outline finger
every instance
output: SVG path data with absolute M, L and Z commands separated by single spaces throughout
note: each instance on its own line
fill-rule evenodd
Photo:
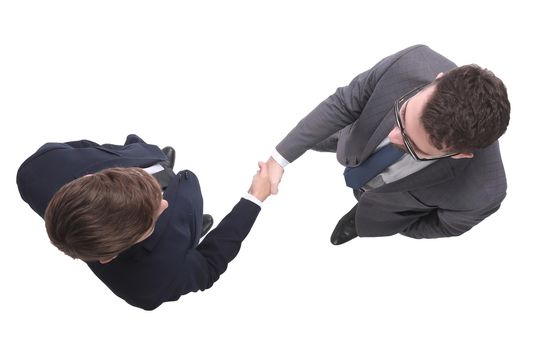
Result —
M 260 169 L 260 173 L 264 173 L 263 174 L 267 173 L 267 164 L 263 162 L 259 161 L 258 164 L 258 165 Z

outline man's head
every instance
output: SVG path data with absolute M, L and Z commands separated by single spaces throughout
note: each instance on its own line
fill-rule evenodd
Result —
M 95 261 L 108 262 L 120 253 L 134 244 L 148 237 L 153 231 L 157 218 L 167 206 L 167 202 L 162 199 L 161 189 L 155 179 L 140 168 L 110 168 L 75 180 L 63 186 L 52 198 L 45 212 L 45 225 L 51 242 L 59 249 L 69 256 L 87 261 Z
M 496 141 L 505 131 L 509 122 L 510 107 L 505 86 L 492 72 L 474 65 L 468 65 L 453 69 L 445 74 L 439 74 L 434 82 L 426 86 L 414 95 L 405 97 L 399 103 L 398 123 L 401 127 L 397 127 L 388 135 L 392 143 L 406 149 L 406 144 L 415 151 L 417 158 L 435 158 L 448 155 L 454 158 L 464 158 L 471 157 L 474 150 L 487 147 Z

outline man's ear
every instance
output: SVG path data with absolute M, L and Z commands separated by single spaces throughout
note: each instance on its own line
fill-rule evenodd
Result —
M 472 158 L 474 157 L 473 153 L 460 153 L 460 154 L 452 156 L 451 158 L 455 159 Z
M 438 79 L 442 77 L 443 75 L 444 77 L 444 73 L 442 72 L 440 72 L 436 77 L 435 79 Z
M 158 216 L 166 209 L 168 208 L 168 201 L 164 199 L 163 198 L 160 204 L 160 206 L 158 210 Z
M 114 258 L 115 260 L 116 256 L 112 256 L 114 257 L 103 259 L 99 259 L 99 261 L 101 264 L 105 264 L 111 262 Z

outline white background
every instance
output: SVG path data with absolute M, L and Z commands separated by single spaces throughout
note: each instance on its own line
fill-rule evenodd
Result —
M 1 148 L 3 153 L 1 222 L 3 226 L 1 262 L 0 349 L 52 348 L 56 349 L 149 348 L 214 349 L 332 348 L 349 349 L 533 349 L 535 324 L 534 245 L 531 174 L 525 163 L 531 163 L 534 94 L 533 83 L 533 12 L 509 2 L 446 1 L 438 5 L 430 1 L 402 1 L 389 4 L 372 1 L 268 1 L 2 1 L 0 4 L 0 86 Z M 331 154 L 307 153 L 286 169 L 279 195 L 268 199 L 239 255 L 210 290 L 187 295 L 152 312 L 135 309 L 111 293 L 82 262 L 69 259 L 49 244 L 42 220 L 20 199 L 15 182 L 16 168 L 44 142 L 88 139 L 101 143 L 123 143 L 128 133 L 137 133 L 149 143 L 174 146 L 178 152 L 175 170 L 191 169 L 200 177 L 206 209 L 219 222 L 248 188 L 258 160 L 265 160 L 284 135 L 323 99 L 386 56 L 416 43 L 424 43 L 461 65 L 473 62 L 490 69 L 507 84 L 512 108 L 510 128 L 500 142 L 509 183 L 508 196 L 498 212 L 458 239 L 415 240 L 401 236 L 355 240 L 342 246 L 332 246 L 328 239 L 338 219 L 355 204 L 351 192 L 342 184 L 342 168 Z

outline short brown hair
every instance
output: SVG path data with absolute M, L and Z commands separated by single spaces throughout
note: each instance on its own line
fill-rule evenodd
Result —
M 483 69 L 476 65 L 467 65 L 453 69 L 434 82 L 436 89 L 425 108 L 421 119 L 425 130 L 427 131 L 434 146 L 440 149 L 459 152 L 468 152 L 491 145 L 506 131 L 510 116 L 510 105 L 505 84 L 489 70 Z
M 162 199 L 161 190 L 155 179 L 140 168 L 110 168 L 91 175 L 82 177 L 66 184 L 55 193 L 48 206 L 45 213 L 45 221 L 46 229 L 52 244 L 69 256 L 87 261 L 92 261 L 113 257 L 134 244 L 138 240 L 155 225 L 156 215 Z

